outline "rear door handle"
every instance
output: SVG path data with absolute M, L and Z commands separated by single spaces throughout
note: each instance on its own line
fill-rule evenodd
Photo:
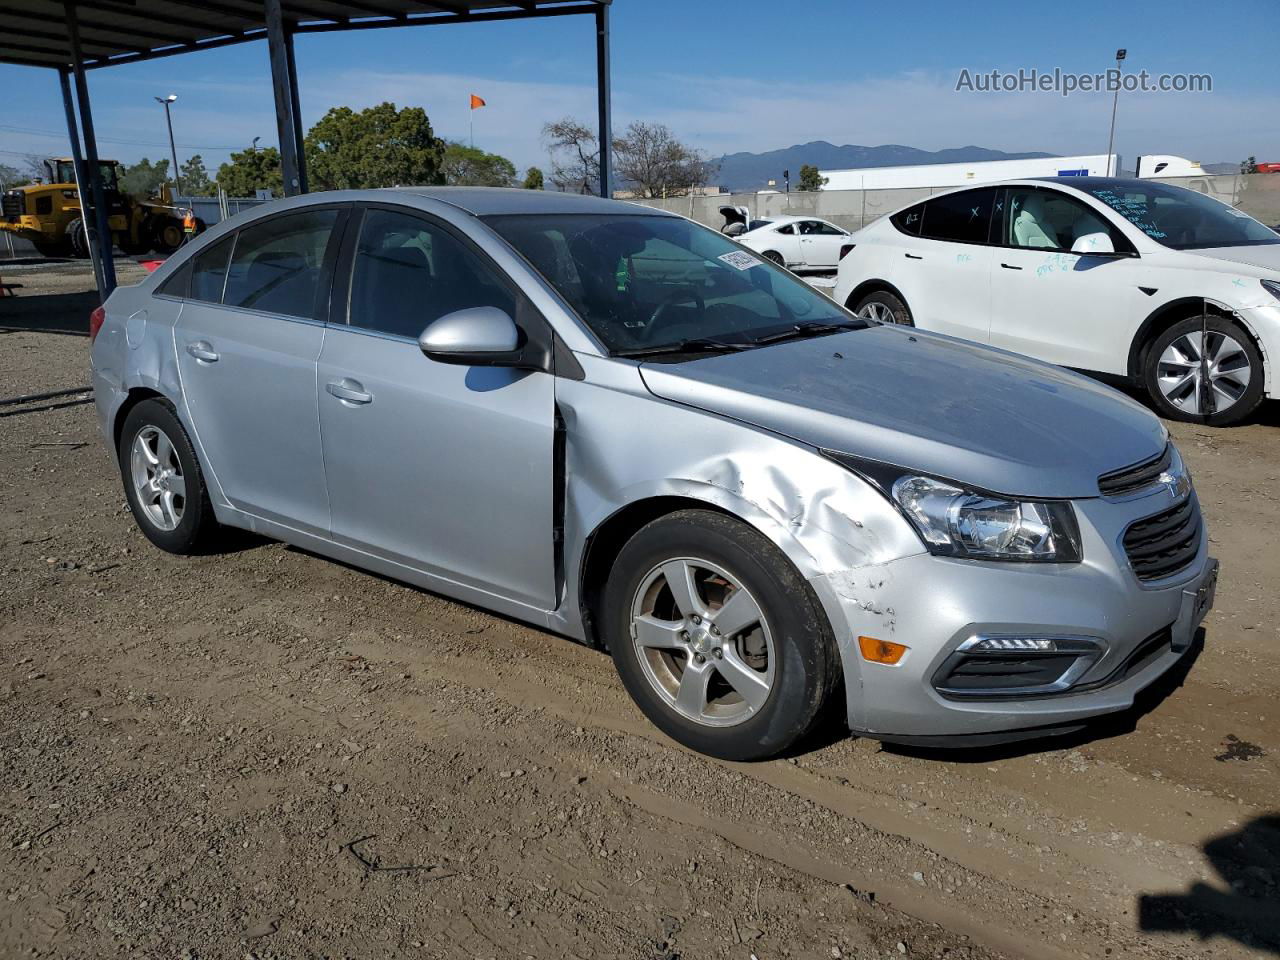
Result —
M 216 362 L 219 358 L 219 354 L 215 352 L 207 341 L 200 340 L 188 343 L 186 347 L 187 353 L 198 361 L 206 363 L 211 363 Z
M 922 256 L 916 255 L 910 253 L 906 253 L 905 256 L 907 259 L 921 260 L 924 258 Z
M 1001 267 L 1005 269 L 1016 270 L 1020 270 L 1024 269 L 1020 266 L 1012 265 L 1002 262 Z
M 326 390 L 332 395 L 342 401 L 352 404 L 367 404 L 373 401 L 373 394 L 364 391 L 362 384 L 350 378 L 343 378 L 343 380 L 326 383 Z

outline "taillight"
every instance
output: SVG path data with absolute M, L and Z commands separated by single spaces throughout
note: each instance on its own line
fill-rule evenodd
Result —
M 99 306 L 90 313 L 89 320 L 89 335 L 91 344 L 95 338 L 103 325 L 106 316 L 104 306 Z
M 856 247 L 856 244 L 842 244 L 839 250 L 838 260 L 841 260 Z

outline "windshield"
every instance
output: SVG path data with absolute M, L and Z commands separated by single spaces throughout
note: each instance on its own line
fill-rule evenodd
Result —
M 1280 234 L 1238 210 L 1198 192 L 1173 186 L 1154 184 L 1134 185 L 1123 183 L 1091 188 L 1086 191 L 1110 207 L 1151 238 L 1168 247 L 1181 250 L 1280 243 Z
M 56 165 L 56 176 L 55 183 L 64 184 L 76 184 L 76 176 L 73 162 L 69 160 L 57 160 Z M 117 189 L 117 170 L 114 162 L 100 162 L 100 168 L 104 189 L 109 191 Z
M 514 215 L 488 217 L 484 220 L 526 258 L 564 298 L 614 354 L 677 352 L 696 340 L 700 349 L 754 345 L 765 338 L 774 343 L 782 332 L 824 332 L 862 323 L 790 273 L 768 262 L 724 236 L 682 218 L 638 215 Z

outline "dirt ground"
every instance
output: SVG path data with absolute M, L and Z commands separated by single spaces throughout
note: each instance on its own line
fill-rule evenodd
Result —
M 626 697 L 606 656 L 561 638 L 276 544 L 240 536 L 220 554 L 186 559 L 159 553 L 137 532 L 87 403 L 44 410 L 0 409 L 0 957 L 609 957 L 632 958 L 1184 958 L 1280 956 L 1280 620 L 1276 595 L 1280 418 L 1273 403 L 1256 423 L 1233 430 L 1172 426 L 1199 488 L 1223 574 L 1201 654 L 1180 687 L 1159 691 L 1142 715 L 1083 736 L 1000 751 L 950 753 L 893 749 L 834 730 L 785 759 L 750 766 L 714 761 L 680 749 L 655 731 Z M 85 338 L 21 330 L 0 333 L 0 397 L 87 384 Z M 20 300 L 0 300 L 0 327 L 44 325 L 35 294 L 76 297 L 84 271 L 0 271 L 27 286 Z

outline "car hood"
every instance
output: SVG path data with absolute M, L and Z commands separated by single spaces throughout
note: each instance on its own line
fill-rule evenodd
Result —
M 1004 494 L 1053 498 L 1097 497 L 1097 476 L 1158 455 L 1168 440 L 1166 430 L 1152 413 L 1115 390 L 1060 368 L 953 338 L 885 325 L 867 329 L 777 344 L 737 353 L 706 357 L 678 364 L 644 363 L 640 372 L 649 390 L 657 396 L 746 422 L 815 446 L 901 466 Z
M 1186 251 L 1206 258 L 1251 266 L 1275 274 L 1280 274 L 1280 244 L 1257 245 L 1201 249 Z

